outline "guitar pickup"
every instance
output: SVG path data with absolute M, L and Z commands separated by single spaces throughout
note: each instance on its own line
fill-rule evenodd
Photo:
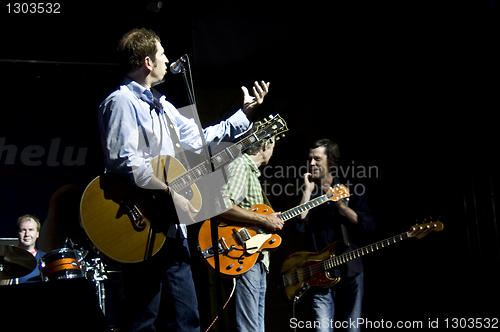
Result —
M 218 253 L 219 255 L 226 252 L 230 251 L 230 250 L 225 242 L 225 240 L 223 236 L 217 243 L 218 249 Z M 211 246 L 206 249 L 202 251 L 201 252 L 202 257 L 206 259 L 214 256 L 214 253 L 213 246 Z
M 240 229 L 239 231 L 234 228 L 232 229 L 233 235 L 238 241 L 241 246 L 245 246 L 245 242 L 251 239 L 251 235 L 249 234 L 247 229 L 245 228 Z

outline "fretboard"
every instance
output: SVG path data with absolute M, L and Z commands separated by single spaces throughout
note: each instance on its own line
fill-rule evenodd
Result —
M 386 247 L 393 244 L 397 243 L 410 237 L 408 232 L 406 232 L 401 234 L 361 248 L 352 251 L 338 256 L 333 257 L 324 261 L 323 262 L 324 270 L 328 270 L 334 268 L 347 262 Z
M 320 205 L 326 202 L 334 196 L 331 194 L 326 194 L 321 196 L 307 202 L 284 212 L 277 216 L 283 221 L 285 221 L 290 219 L 300 214 L 301 213 L 311 209 Z
M 240 154 L 243 151 L 257 141 L 266 137 L 268 135 L 263 131 L 260 138 L 257 134 L 252 134 L 218 153 L 211 158 L 214 169 L 217 169 L 237 158 Z M 186 188 L 194 183 L 202 177 L 208 175 L 212 170 L 211 165 L 207 162 L 203 162 L 181 175 L 175 178 L 168 183 L 171 188 L 176 192 L 178 192 Z

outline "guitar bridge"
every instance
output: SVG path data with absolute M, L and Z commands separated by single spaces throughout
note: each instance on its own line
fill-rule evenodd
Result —
M 223 253 L 228 252 L 232 250 L 232 248 L 228 248 L 227 243 L 226 245 L 225 240 L 223 237 L 217 242 L 218 250 L 217 248 L 218 253 L 217 254 L 219 255 Z M 215 253 L 214 254 L 213 246 L 211 246 L 206 249 L 202 251 L 200 251 L 203 258 L 208 258 L 213 257 Z
M 125 209 L 126 213 L 130 219 L 135 230 L 142 231 L 147 226 L 147 222 L 145 221 L 143 216 L 141 212 L 138 207 L 134 204 L 130 202 L 131 200 L 132 199 L 123 198 L 121 201 L 120 205 Z

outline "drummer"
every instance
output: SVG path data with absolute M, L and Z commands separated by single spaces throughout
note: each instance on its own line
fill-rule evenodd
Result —
M 41 225 L 39 219 L 32 215 L 28 214 L 22 216 L 18 218 L 17 222 L 18 234 L 18 247 L 26 250 L 32 254 L 36 259 L 38 264 L 39 259 L 45 255 L 45 253 L 41 251 L 36 249 L 36 242 L 39 236 L 40 229 Z M 32 282 L 41 282 L 42 280 L 40 276 L 39 268 L 35 268 L 31 273 L 22 277 L 13 280 L 13 284 L 25 283 Z

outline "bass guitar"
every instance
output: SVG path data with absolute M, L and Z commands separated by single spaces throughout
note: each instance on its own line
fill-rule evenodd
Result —
M 434 222 L 412 226 L 409 231 L 379 242 L 339 255 L 337 253 L 341 247 L 345 247 L 345 245 L 339 241 L 332 243 L 320 252 L 315 253 L 302 251 L 293 254 L 286 258 L 282 265 L 281 274 L 282 281 L 287 299 L 297 302 L 304 294 L 308 290 L 313 287 L 327 288 L 335 285 L 340 282 L 341 278 L 331 275 L 330 271 L 352 260 L 412 237 L 421 238 L 434 231 L 438 232 L 442 230 L 444 226 L 441 222 Z
M 105 256 L 118 262 L 127 263 L 141 262 L 155 255 L 162 247 L 166 239 L 161 225 L 165 225 L 175 212 L 171 210 L 167 211 L 163 208 L 165 201 L 159 198 L 155 191 L 139 188 L 123 177 L 113 173 L 106 173 L 94 179 L 86 188 L 80 201 L 80 221 L 87 235 L 97 251 Z M 202 198 L 200 192 L 195 183 L 214 169 L 218 169 L 235 159 L 244 150 L 257 141 L 279 135 L 288 130 L 286 122 L 277 114 L 264 122 L 251 134 L 213 156 L 212 158 L 187 171 L 179 161 L 171 156 L 158 156 L 154 158 L 150 162 L 158 178 L 168 184 L 171 189 L 187 198 L 196 210 L 200 210 L 202 203 Z
M 230 277 L 236 277 L 248 271 L 256 263 L 259 251 L 276 249 L 281 243 L 281 237 L 276 234 L 270 234 L 257 225 L 229 221 L 218 216 L 219 220 L 218 227 L 218 249 L 220 272 L 223 276 Z M 343 185 L 338 185 L 330 189 L 326 194 L 298 206 L 282 213 L 276 217 L 284 221 L 288 220 L 298 215 L 303 212 L 318 206 L 329 201 L 335 201 L 349 197 L 349 189 Z M 209 218 L 200 228 L 198 242 L 198 248 L 202 256 L 208 264 L 210 268 L 215 269 L 215 261 L 211 233 L 211 222 Z M 253 212 L 266 215 L 274 213 L 273 209 L 263 204 L 258 204 L 249 209 Z

